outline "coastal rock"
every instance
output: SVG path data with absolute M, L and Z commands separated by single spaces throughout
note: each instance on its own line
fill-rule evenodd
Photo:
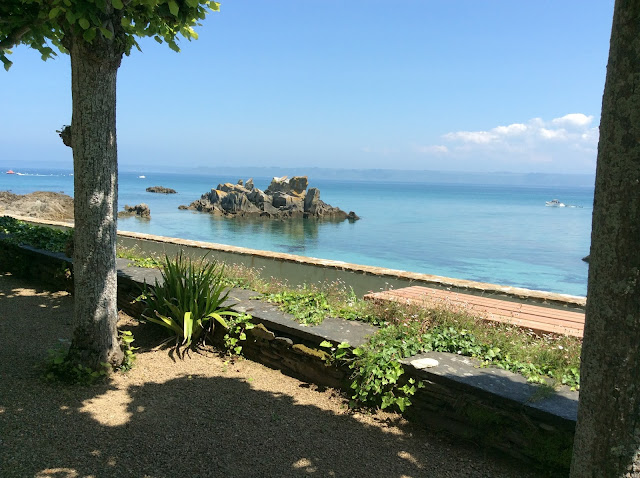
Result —
M 42 219 L 60 221 L 72 221 L 74 217 L 74 207 L 73 198 L 63 193 L 50 192 L 44 191 L 38 191 L 24 195 L 19 195 L 6 191 L 0 191 L 0 215 L 9 215 L 38 218 Z
M 289 182 L 290 187 L 292 193 L 296 196 L 300 196 L 304 197 L 306 190 L 308 186 L 308 180 L 307 176 L 298 176 L 296 177 L 292 177 Z
M 347 220 L 350 220 L 348 221 L 353 222 L 360 219 L 360 217 L 356 215 L 357 214 L 353 211 L 350 211 L 347 215 Z
M 320 191 L 316 188 L 310 188 L 307 193 L 308 180 L 307 176 L 296 176 L 289 179 L 285 177 L 274 177 L 267 190 L 263 191 L 255 187 L 252 179 L 245 181 L 239 180 L 237 184 L 228 183 L 220 184 L 209 192 L 204 194 L 197 200 L 188 205 L 178 206 L 182 210 L 194 210 L 219 215 L 235 217 L 259 217 L 277 219 L 304 218 L 316 218 L 328 220 L 341 221 L 346 219 L 354 221 L 360 218 L 353 212 L 347 213 L 336 207 L 332 207 L 320 200 Z
M 149 205 L 142 203 L 134 206 L 125 205 L 123 211 L 118 212 L 118 217 L 123 217 L 136 216 L 145 219 L 151 219 L 150 210 Z
M 310 188 L 306 195 L 304 202 L 304 211 L 308 213 L 315 214 L 320 200 L 320 193 L 319 189 L 315 188 Z
M 168 188 L 160 186 L 155 186 L 146 188 L 147 193 L 148 192 L 154 193 L 171 194 L 175 194 L 178 192 L 172 188 Z
M 237 184 L 227 183 L 223 183 L 225 184 L 219 184 L 216 189 L 225 192 L 229 193 L 230 192 L 247 193 L 248 191 L 244 186 Z
M 251 213 L 260 211 L 255 205 L 250 202 L 245 194 L 240 192 L 235 191 L 230 193 L 229 193 L 222 199 L 221 204 L 223 210 L 228 213 L 234 214 L 243 212 L 244 213 Z
M 274 177 L 266 191 L 266 194 L 272 195 L 278 192 L 299 197 L 304 197 L 308 184 L 308 180 L 307 176 L 295 176 L 290 179 L 286 176 L 281 177 Z
M 296 197 L 288 194 L 278 193 L 273 194 L 272 204 L 274 208 L 281 209 L 286 209 L 292 211 L 303 211 L 304 200 L 302 198 Z

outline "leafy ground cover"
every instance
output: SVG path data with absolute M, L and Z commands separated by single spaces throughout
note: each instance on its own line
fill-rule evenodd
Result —
M 224 273 L 216 279 L 220 285 L 254 290 L 264 295 L 263 299 L 279 305 L 282 310 L 291 314 L 303 324 L 316 325 L 329 316 L 368 322 L 380 326 L 380 330 L 364 347 L 352 348 L 345 344 L 336 347 L 331 344 L 323 344 L 332 350 L 332 359 L 348 365 L 353 370 L 352 383 L 353 393 L 351 397 L 354 405 L 395 406 L 402 409 L 410 404 L 410 398 L 420 385 L 403 381 L 401 367 L 398 360 L 426 351 L 442 351 L 478 358 L 484 365 L 492 365 L 524 375 L 530 381 L 550 386 L 567 385 L 574 389 L 579 388 L 580 377 L 579 372 L 581 341 L 573 336 L 541 335 L 506 324 L 489 323 L 466 314 L 443 309 L 426 309 L 393 303 L 379 304 L 364 301 L 356 296 L 344 283 L 339 282 L 293 287 L 274 279 L 265 279 L 258 270 L 234 264 L 225 266 Z M 29 226 L 12 219 L 0 218 L 0 232 L 11 234 L 11 240 L 50 250 L 57 250 L 69 241 L 70 234 L 39 226 Z M 144 267 L 159 267 L 163 261 L 131 249 L 120 249 L 118 255 L 132 260 L 137 265 Z
M 9 216 L 2 216 L 0 219 L 0 234 L 6 234 L 3 240 L 18 244 L 23 244 L 53 252 L 64 252 L 67 245 L 73 236 L 73 230 L 60 230 L 48 227 L 33 225 L 20 221 Z

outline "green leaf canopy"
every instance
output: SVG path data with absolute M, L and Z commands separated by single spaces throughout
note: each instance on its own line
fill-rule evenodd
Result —
M 219 11 L 219 3 L 211 0 L 1 0 L 0 5 L 0 60 L 8 71 L 12 63 L 8 57 L 13 47 L 23 44 L 40 52 L 44 61 L 56 55 L 54 47 L 62 52 L 67 53 L 70 37 L 81 38 L 88 43 L 99 41 L 114 42 L 122 53 L 128 55 L 134 46 L 139 49 L 137 37 L 153 37 L 161 43 L 165 41 L 172 50 L 179 51 L 177 41 L 180 36 L 189 40 L 198 38 L 193 28 L 211 11 Z

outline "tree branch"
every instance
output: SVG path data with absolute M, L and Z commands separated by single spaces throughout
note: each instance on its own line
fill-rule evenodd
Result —
M 31 25 L 23 25 L 23 26 L 15 30 L 8 35 L 4 40 L 0 41 L 0 51 L 8 50 L 15 46 L 20 40 L 23 36 L 31 30 Z
M 56 130 L 65 145 L 69 147 L 72 147 L 71 131 L 71 126 L 67 125 L 65 125 L 60 129 L 62 130 Z

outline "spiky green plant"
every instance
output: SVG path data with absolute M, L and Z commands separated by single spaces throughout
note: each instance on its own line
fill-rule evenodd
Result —
M 173 260 L 165 256 L 161 270 L 162 282 L 155 281 L 155 285 L 152 289 L 145 282 L 143 295 L 146 307 L 143 317 L 166 328 L 176 340 L 176 346 L 188 347 L 193 343 L 197 343 L 208 333 L 212 333 L 216 322 L 229 329 L 224 317 L 232 317 L 240 315 L 231 310 L 232 305 L 223 303 L 228 299 L 229 289 L 225 290 L 224 281 L 224 268 L 216 262 L 196 261 L 184 257 L 181 252 Z

